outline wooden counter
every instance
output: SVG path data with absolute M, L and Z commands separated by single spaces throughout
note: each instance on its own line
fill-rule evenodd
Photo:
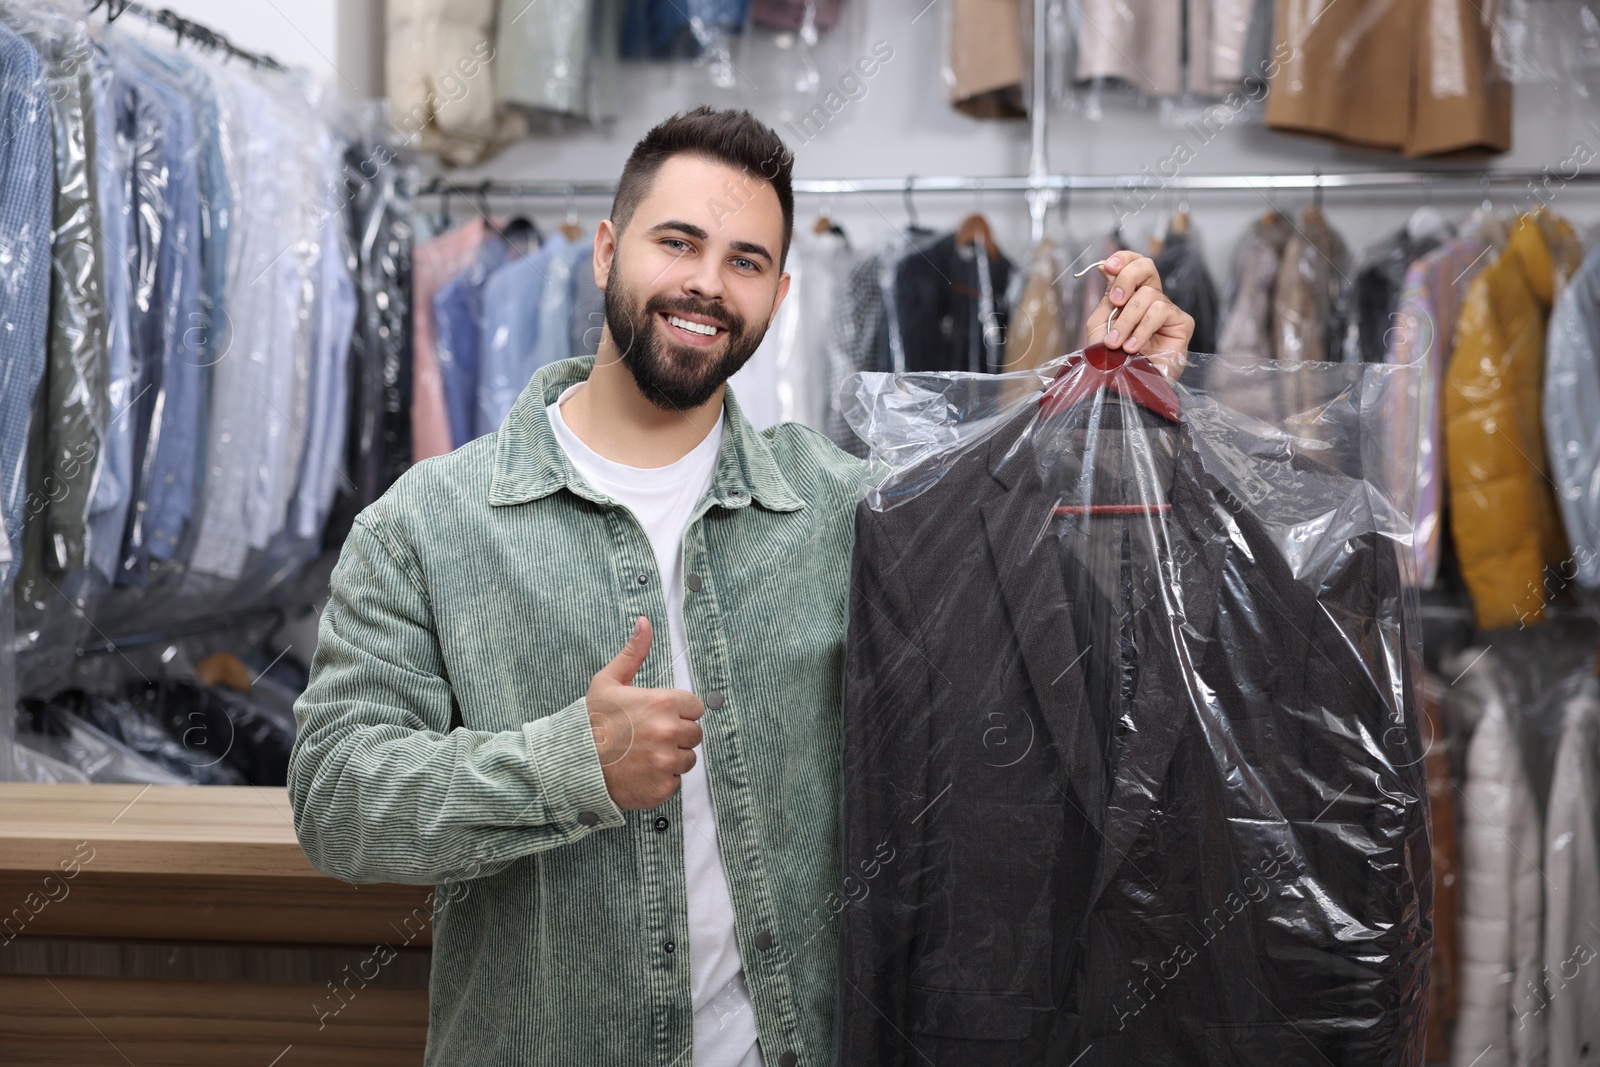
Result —
M 430 887 L 346 884 L 314 871 L 296 840 L 286 790 L 279 788 L 0 783 L 0 1059 L 8 1065 L 135 1063 L 141 1066 L 244 1063 L 275 1067 L 420 1063 L 426 1034 L 428 945 L 431 937 Z

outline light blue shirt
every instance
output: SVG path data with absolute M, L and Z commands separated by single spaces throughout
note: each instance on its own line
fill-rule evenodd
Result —
M 566 356 L 571 274 L 570 243 L 557 232 L 536 252 L 502 266 L 490 276 L 484 290 L 483 321 L 473 436 L 480 436 L 497 429 L 538 368 Z
M 313 362 L 307 426 L 308 442 L 304 451 L 291 520 L 291 530 L 295 537 L 320 543 L 321 528 L 331 510 L 337 488 L 345 476 L 344 447 L 349 402 L 347 364 L 357 312 L 356 291 L 347 266 L 341 236 L 342 218 L 332 211 L 324 218 L 318 262 L 318 283 L 313 324 Z M 337 177 L 340 158 L 330 139 L 325 139 L 329 180 Z
M 161 206 L 158 276 L 164 279 L 153 292 L 161 304 L 148 310 L 160 320 L 154 339 L 160 348 L 145 355 L 161 365 L 157 424 L 151 427 L 141 462 L 146 476 L 139 486 L 122 576 L 124 583 L 144 584 L 149 559 L 172 560 L 195 504 L 195 460 L 201 429 L 204 355 L 197 342 L 204 319 L 201 306 L 201 235 L 198 130 L 192 102 L 176 87 L 173 74 L 137 42 L 115 36 L 109 49 L 118 77 L 160 100 L 167 115 L 163 130 L 166 189 Z
M 28 41 L 0 25 L 0 142 L 8 147 L 0 156 L 0 250 L 5 266 L 0 273 L 0 405 L 0 493 L 11 560 L 9 567 L 0 564 L 0 576 L 13 577 L 20 562 L 26 493 L 25 456 L 34 397 L 44 370 L 51 275 L 51 230 L 54 176 L 50 119 L 41 59 Z
M 453 447 L 460 447 L 475 437 L 477 393 L 487 282 L 511 256 L 510 247 L 502 237 L 491 231 L 487 235 L 473 264 L 446 284 L 433 298 L 437 335 L 437 359 L 444 389 Z
M 572 246 L 571 265 L 570 354 L 574 356 L 597 354 L 604 323 L 604 293 L 594 281 L 592 262 L 594 243 L 592 237 L 586 241 Z

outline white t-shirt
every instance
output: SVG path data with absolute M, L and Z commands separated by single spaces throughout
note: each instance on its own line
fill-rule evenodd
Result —
M 682 779 L 683 832 L 686 872 L 694 1035 L 693 1067 L 763 1067 L 754 1016 L 738 949 L 731 897 L 718 841 L 703 746 L 695 746 L 696 763 Z M 569 386 L 547 410 L 554 435 L 588 485 L 625 505 L 639 521 L 652 545 L 666 595 L 675 687 L 695 692 L 683 621 L 682 541 L 689 518 L 711 484 L 723 434 L 724 416 L 692 451 L 667 466 L 647 470 L 607 460 L 584 444 L 566 425 L 559 408 L 584 382 Z

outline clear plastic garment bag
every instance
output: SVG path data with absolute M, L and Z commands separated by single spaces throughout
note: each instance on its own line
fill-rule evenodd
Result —
M 1399 558 L 1409 547 L 1411 500 L 1384 479 L 1393 412 L 1410 369 L 1190 356 L 1209 392 L 1171 386 L 1147 362 L 1095 346 L 1018 374 L 861 374 L 847 381 L 841 400 L 884 475 L 858 507 L 849 610 L 844 708 L 841 1065 L 940 1064 L 1421 1065 L 1432 892 L 1415 629 Z

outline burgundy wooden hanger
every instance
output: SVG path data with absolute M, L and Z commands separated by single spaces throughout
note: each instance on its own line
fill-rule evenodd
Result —
M 1045 419 L 1090 397 L 1101 388 L 1108 388 L 1175 423 L 1180 421 L 1180 407 L 1176 391 L 1157 367 L 1144 355 L 1129 355 L 1123 350 L 1110 350 L 1102 340 L 1068 357 L 1040 398 L 1041 417 Z M 1151 514 L 1170 510 L 1170 503 L 1150 504 L 1058 505 L 1053 508 L 1056 515 L 1080 515 Z M 1107 331 L 1118 310 L 1114 308 L 1107 322 Z
M 1173 422 L 1180 422 L 1180 410 L 1177 394 L 1165 377 L 1144 355 L 1131 356 L 1120 350 L 1110 350 L 1100 341 L 1078 353 L 1068 356 L 1054 380 L 1040 398 L 1042 413 L 1046 418 L 1089 397 L 1101 388 L 1108 388 Z

